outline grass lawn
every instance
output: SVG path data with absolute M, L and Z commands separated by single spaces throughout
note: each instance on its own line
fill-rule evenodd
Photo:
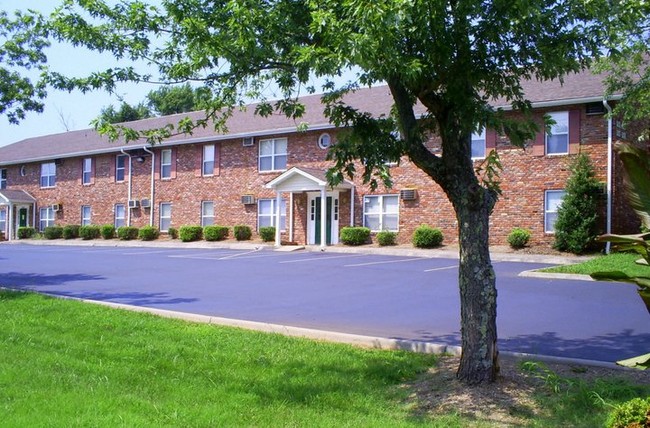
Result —
M 415 386 L 439 360 L 434 356 L 403 352 L 371 350 L 168 319 L 83 303 L 45 297 L 35 294 L 0 290 L 0 425 L 8 427 L 133 426 L 141 427 L 292 426 L 352 426 L 356 427 L 435 426 L 443 427 L 494 426 L 494 420 L 462 416 L 463 408 L 436 414 L 417 394 Z M 596 400 L 561 414 L 549 413 L 548 409 L 565 406 L 577 397 L 576 393 L 563 390 L 556 394 L 546 381 L 534 395 L 543 413 L 522 412 L 526 426 L 594 426 L 603 422 L 609 407 Z M 649 393 L 650 389 L 627 385 L 623 394 L 598 393 L 612 403 Z
M 637 254 L 625 253 L 612 253 L 608 255 L 601 256 L 579 264 L 565 265 L 542 269 L 539 271 L 546 272 L 580 274 L 588 275 L 594 272 L 617 271 L 621 271 L 630 275 L 647 274 L 649 267 L 637 264 L 634 262 L 642 257 Z

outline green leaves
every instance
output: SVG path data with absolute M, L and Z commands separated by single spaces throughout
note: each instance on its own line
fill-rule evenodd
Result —
M 614 147 L 624 166 L 624 184 L 627 198 L 631 206 L 641 221 L 644 227 L 650 229 L 650 157 L 647 152 L 629 143 L 617 142 Z

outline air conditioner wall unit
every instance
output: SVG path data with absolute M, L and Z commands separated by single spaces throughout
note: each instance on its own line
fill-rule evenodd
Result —
M 149 199 L 142 199 L 140 202 L 140 206 L 143 208 L 150 208 L 151 204 Z
M 53 204 L 51 207 L 54 212 L 57 212 L 62 210 L 62 204 Z
M 254 138 L 252 137 L 243 137 L 242 140 L 242 146 L 245 147 L 250 147 L 254 145 Z
M 141 203 L 137 200 L 129 200 L 128 205 L 128 207 L 132 209 L 137 208 L 139 208 L 140 204 Z
M 250 205 L 255 203 L 255 199 L 253 195 L 243 195 L 242 194 L 241 199 L 242 204 L 246 205 Z
M 408 201 L 409 200 L 416 200 L 417 198 L 417 190 L 415 189 L 403 189 L 401 190 L 400 191 L 400 199 Z

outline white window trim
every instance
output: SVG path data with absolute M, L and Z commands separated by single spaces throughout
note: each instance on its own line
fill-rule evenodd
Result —
M 271 227 L 277 227 L 276 208 L 275 203 L 277 199 L 258 199 L 257 225 L 257 229 L 259 232 L 260 228 L 265 226 L 260 226 L 260 218 L 262 217 L 271 219 Z M 287 213 L 287 200 L 283 198 L 281 200 L 281 206 L 284 205 L 284 210 L 281 209 L 280 217 L 280 223 L 282 223 L 282 219 L 284 219 L 284 227 L 279 231 L 286 232 L 287 218 L 286 211 Z M 260 214 L 260 207 L 262 202 L 266 202 L 270 200 L 271 206 L 271 214 Z
M 90 205 L 83 205 L 81 208 L 81 226 L 85 226 L 93 224 L 92 223 L 91 218 L 92 220 L 92 210 Z M 87 208 L 88 213 L 88 217 L 84 216 L 86 210 Z
M 0 189 L 6 189 L 7 187 L 7 177 L 8 173 L 6 168 L 0 168 Z
M 84 185 L 88 185 L 92 183 L 92 158 L 84 158 L 82 162 L 82 184 Z M 88 167 L 88 169 L 85 168 Z M 88 177 L 87 179 L 85 178 Z
M 128 156 L 126 155 L 121 154 L 116 156 L 115 167 L 115 181 L 118 182 L 124 182 L 126 179 L 127 160 Z M 124 166 L 122 167 L 119 166 L 119 161 L 120 159 L 124 159 Z M 120 170 L 123 171 L 123 176 L 120 180 L 118 177 L 119 175 L 118 173 Z
M 201 226 L 204 227 L 208 225 L 214 225 L 214 209 L 215 205 L 214 201 L 202 201 L 201 204 Z M 210 215 L 206 216 L 205 214 L 205 210 L 204 210 L 206 203 L 208 203 L 212 204 L 212 215 Z M 213 221 L 209 224 L 205 224 L 205 219 L 209 219 L 208 218 L 212 220 Z
M 487 152 L 486 130 L 487 129 L 483 128 L 480 133 L 472 133 L 471 140 L 470 151 L 473 152 L 473 147 L 475 143 L 482 140 L 483 142 L 483 156 L 472 156 L 471 159 L 474 160 L 478 160 L 485 159 Z
M 561 156 L 569 154 L 569 148 L 570 144 L 569 140 L 570 132 L 570 117 L 568 111 L 558 111 L 546 113 L 550 116 L 563 114 L 562 115 L 566 115 L 567 131 L 565 132 L 553 134 L 553 129 L 555 125 L 551 126 L 550 132 L 545 132 L 544 138 L 545 150 L 545 154 L 549 156 Z M 549 152 L 548 138 L 553 135 L 566 135 L 566 152 Z
M 318 138 L 318 146 L 322 149 L 328 149 L 332 144 L 332 139 L 329 133 L 322 133 Z
M 215 145 L 213 144 L 203 145 L 202 164 L 202 176 L 209 177 L 214 175 L 214 173 L 216 158 Z M 212 162 L 212 168 L 210 172 L 206 172 L 206 163 Z M 211 156 L 211 160 L 209 159 Z
M 173 206 L 171 202 L 161 202 L 159 208 L 159 223 L 160 231 L 163 232 L 168 232 L 169 227 L 171 227 L 172 213 Z M 169 206 L 169 215 L 163 215 L 163 206 Z M 169 225 L 167 228 L 163 228 L 163 219 L 168 219 L 169 221 Z
M 164 180 L 171 179 L 172 177 L 172 150 L 170 149 L 165 149 L 161 151 L 160 174 L 160 178 Z M 169 163 L 165 163 L 165 153 L 169 153 Z M 167 175 L 164 174 L 164 169 L 166 166 L 169 167 L 169 174 Z
M 41 171 L 39 183 L 41 188 L 52 188 L 56 187 L 56 162 L 47 162 L 41 164 Z M 51 174 L 44 175 L 44 169 L 46 165 L 49 165 L 48 169 L 53 168 L 53 171 L 47 171 Z M 47 184 L 45 187 L 43 184 L 43 178 L 47 178 Z
M 368 227 L 367 225 L 366 218 L 369 213 L 366 213 L 366 198 L 379 198 L 380 204 L 379 221 L 380 229 L 376 230 L 370 230 L 373 232 L 379 232 L 385 230 L 395 232 L 399 232 L 399 220 L 400 216 L 399 209 L 399 195 L 393 194 L 383 194 L 381 195 L 365 195 L 363 198 L 363 221 L 364 227 Z M 383 213 L 384 199 L 386 197 L 393 197 L 397 199 L 397 213 L 395 213 L 397 217 L 396 222 L 398 227 L 394 230 L 383 228 L 384 216 L 388 214 L 392 215 L 392 213 Z
M 114 226 L 116 229 L 121 226 L 118 226 L 118 220 L 122 220 L 123 225 L 126 226 L 126 206 L 123 204 L 115 204 L 114 207 Z M 118 217 L 118 207 L 122 209 L 122 213 L 123 213 L 121 217 Z
M 0 209 L 0 232 L 4 233 L 5 240 L 6 239 L 8 239 L 6 226 L 7 228 L 7 209 Z
M 548 205 L 549 200 L 548 195 L 552 193 L 563 193 L 565 196 L 567 191 L 560 189 L 556 190 L 546 190 L 544 194 L 544 233 L 549 234 L 554 234 L 556 229 L 549 230 L 548 226 L 548 214 L 556 214 L 557 210 L 553 211 L 549 210 Z M 558 207 L 559 209 L 559 204 Z
M 55 225 L 55 213 L 52 207 L 44 207 L 40 208 L 39 213 L 39 232 L 43 232 L 46 227 L 50 227 Z
M 288 162 L 288 138 L 273 138 L 271 139 L 264 139 L 259 141 L 258 146 L 258 171 L 263 172 L 286 171 L 286 165 Z M 272 142 L 272 153 L 269 155 L 261 155 L 262 147 L 266 142 Z M 286 161 L 285 163 L 285 167 L 280 169 L 276 168 L 276 158 L 281 157 L 279 156 L 284 156 Z M 271 158 L 271 169 L 262 169 L 262 158 Z M 276 151 L 277 142 L 281 142 L 281 141 L 285 142 L 286 151 L 282 153 Z

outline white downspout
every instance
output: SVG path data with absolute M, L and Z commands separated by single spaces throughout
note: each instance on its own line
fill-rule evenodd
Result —
M 129 202 L 131 201 L 132 191 L 131 187 L 132 179 L 131 181 L 132 171 L 132 160 L 131 155 L 125 152 L 124 149 L 120 149 L 121 153 L 129 157 L 128 172 L 128 186 L 127 207 L 126 205 L 127 213 L 127 226 L 131 227 L 131 209 L 129 206 Z
M 144 151 L 152 155 L 151 177 L 150 192 L 150 218 L 149 225 L 153 227 L 154 220 L 153 215 L 154 215 L 154 211 L 153 207 L 155 206 L 154 202 L 155 192 L 155 153 L 147 148 L 148 147 L 143 147 Z
M 14 223 L 13 208 L 13 204 L 10 202 L 8 206 L 8 219 L 9 223 L 8 236 L 8 240 L 10 241 L 14 239 L 14 226 L 13 221 Z M 16 237 L 17 239 L 17 235 L 16 233 Z
M 354 221 L 355 215 L 354 210 L 355 206 L 354 202 L 355 196 L 355 189 L 354 187 L 355 186 L 351 187 L 351 191 L 350 210 L 350 227 L 354 227 Z
M 281 245 L 281 193 L 276 187 L 275 191 L 276 191 L 275 214 L 275 220 L 276 218 L 275 227 L 275 247 L 280 247 Z
M 289 206 L 290 204 L 289 211 L 289 241 L 293 242 L 294 240 L 294 231 L 293 227 L 294 217 L 294 213 L 293 209 L 294 205 L 294 193 L 292 192 L 290 193 Z
M 321 215 L 320 234 L 320 245 L 321 251 L 324 251 L 327 245 L 326 239 L 327 237 L 326 230 L 327 232 L 327 197 L 326 190 L 325 186 L 322 186 L 320 191 L 321 197 L 321 210 L 320 217 Z
M 607 185 L 606 194 L 607 198 L 606 219 L 606 233 L 611 234 L 612 216 L 612 180 L 613 158 L 612 135 L 613 131 L 612 116 L 612 110 L 607 101 L 607 99 L 603 99 L 603 103 L 608 112 L 607 150 L 607 178 L 606 187 Z M 611 249 L 611 242 L 606 242 L 606 254 L 609 254 Z

